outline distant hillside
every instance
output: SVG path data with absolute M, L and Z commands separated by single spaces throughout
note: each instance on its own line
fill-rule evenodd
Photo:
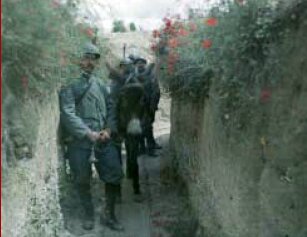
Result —
M 125 43 L 126 45 L 126 58 L 129 54 L 133 54 L 138 55 L 144 57 L 150 61 L 152 61 L 154 57 L 150 49 L 151 41 L 150 43 L 151 38 L 151 34 L 147 32 L 128 32 L 126 33 L 113 33 L 105 35 L 104 36 L 107 40 L 108 41 L 107 45 L 109 46 L 109 52 L 107 53 L 108 57 L 113 57 L 117 60 L 123 58 L 123 47 Z

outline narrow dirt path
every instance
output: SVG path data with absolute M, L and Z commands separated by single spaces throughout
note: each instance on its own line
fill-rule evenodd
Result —
M 125 178 L 122 185 L 122 202 L 117 208 L 118 216 L 125 228 L 125 232 L 115 232 L 110 230 L 104 226 L 100 225 L 99 220 L 100 213 L 103 209 L 105 199 L 103 185 L 94 174 L 92 189 L 93 199 L 96 211 L 95 216 L 95 229 L 91 231 L 84 231 L 81 226 L 81 213 L 77 197 L 71 184 L 64 188 L 65 191 L 61 202 L 66 228 L 68 231 L 68 236 L 75 236 L 94 237 L 98 236 L 113 237 L 161 237 L 178 236 L 178 228 L 184 220 L 185 225 L 191 225 L 187 212 L 188 209 L 186 205 L 187 201 L 186 197 L 179 190 L 176 185 L 164 178 L 161 172 L 167 167 L 169 156 L 168 144 L 170 128 L 170 98 L 162 97 L 160 104 L 160 108 L 156 116 L 155 133 L 157 140 L 163 147 L 160 153 L 159 157 L 154 158 L 146 155 L 139 157 L 141 187 L 147 200 L 142 203 L 135 203 L 133 200 L 132 186 L 131 181 Z M 181 236 L 185 236 L 184 231 L 180 230 Z

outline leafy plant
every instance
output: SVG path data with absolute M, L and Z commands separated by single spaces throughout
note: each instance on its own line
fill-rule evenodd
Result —
M 129 24 L 129 27 L 130 31 L 135 32 L 136 30 L 135 22 L 134 24 L 133 22 Z
M 299 23 L 297 19 L 303 17 L 306 6 L 306 1 L 297 1 L 288 13 L 283 11 L 279 5 L 275 6 L 266 0 L 250 0 L 248 1 L 226 1 L 217 8 L 213 8 L 206 17 L 189 19 L 189 21 L 181 21 L 177 19 L 164 19 L 164 27 L 158 30 L 153 31 L 153 37 L 156 42 L 152 48 L 160 60 L 161 78 L 165 86 L 171 90 L 174 96 L 184 96 L 191 99 L 200 100 L 206 96 L 212 98 L 223 122 L 227 124 L 234 120 L 237 128 L 242 129 L 247 126 L 259 106 L 268 102 L 272 94 L 272 89 L 280 80 L 283 69 L 281 59 L 287 54 L 288 48 L 282 46 L 285 39 L 290 36 L 291 30 L 297 28 Z M 296 12 L 295 17 L 290 17 Z
M 113 23 L 113 30 L 111 30 L 115 33 L 119 32 L 123 32 L 122 33 L 127 31 L 126 27 L 125 26 L 123 21 L 121 20 L 115 20 Z

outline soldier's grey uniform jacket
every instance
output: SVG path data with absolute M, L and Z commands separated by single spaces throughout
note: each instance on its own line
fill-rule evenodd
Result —
M 62 89 L 60 93 L 60 101 L 61 123 L 72 138 L 70 144 L 73 145 L 84 148 L 90 148 L 94 144 L 88 139 L 86 135 L 90 130 L 98 132 L 106 128 L 110 128 L 112 133 L 117 133 L 117 121 L 115 115 L 114 103 L 102 81 L 93 75 L 90 76 L 85 73 L 83 73 L 80 78 L 76 79 L 68 86 Z

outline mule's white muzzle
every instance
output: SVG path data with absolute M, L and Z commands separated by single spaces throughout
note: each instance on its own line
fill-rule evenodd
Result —
M 127 134 L 134 135 L 140 135 L 142 132 L 141 123 L 139 119 L 135 118 L 134 118 L 130 120 L 127 127 Z

